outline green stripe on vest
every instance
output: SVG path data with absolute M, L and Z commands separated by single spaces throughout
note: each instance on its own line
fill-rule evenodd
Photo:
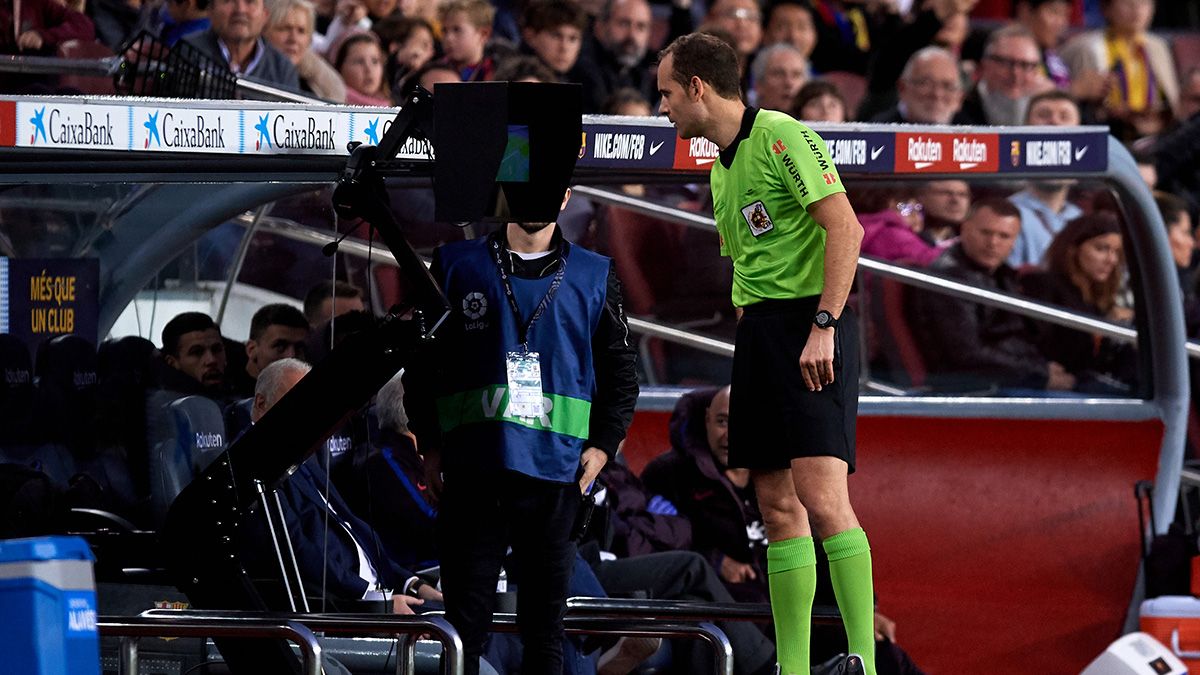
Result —
M 538 430 L 542 430 L 583 439 L 588 438 L 591 402 L 585 400 L 548 393 L 544 393 L 545 414 L 540 418 L 522 418 L 508 415 L 508 391 L 506 385 L 493 385 L 486 387 L 438 397 L 437 404 L 440 426 L 445 433 L 462 425 L 485 422 L 507 422 Z

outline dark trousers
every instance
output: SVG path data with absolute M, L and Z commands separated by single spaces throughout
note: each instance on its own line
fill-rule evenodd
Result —
M 734 602 L 720 579 L 703 556 L 689 551 L 672 551 L 649 554 L 611 561 L 603 561 L 593 568 L 600 583 L 609 594 L 618 596 L 631 594 L 635 591 L 645 591 L 651 599 L 674 600 L 691 600 L 707 602 Z M 774 664 L 775 647 L 752 622 L 722 622 L 717 625 L 727 634 L 735 654 L 734 665 L 736 675 L 749 675 L 763 670 Z M 678 640 L 673 643 L 675 673 L 712 673 L 713 667 L 712 646 L 697 640 Z
M 535 479 L 511 471 L 484 476 L 461 474 L 446 476 L 438 516 L 438 537 L 441 556 L 441 581 L 445 597 L 446 617 L 462 636 L 466 660 L 465 675 L 476 675 L 491 622 L 498 577 L 508 546 L 514 551 L 507 578 L 517 585 L 518 625 L 523 648 L 522 675 L 562 675 L 563 665 L 563 618 L 565 614 L 568 582 L 576 549 L 569 536 L 581 501 L 578 486 Z

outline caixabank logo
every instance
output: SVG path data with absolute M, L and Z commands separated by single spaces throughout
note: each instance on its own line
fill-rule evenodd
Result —
M 141 139 L 140 148 L 144 150 L 193 150 L 223 152 L 236 152 L 233 142 L 231 125 L 219 111 L 164 110 L 144 111 L 139 132 Z
M 381 114 L 375 114 L 353 113 L 351 123 L 354 133 L 350 140 L 354 142 L 358 142 L 378 146 L 391 128 L 395 116 L 389 113 Z M 396 159 L 405 160 L 432 160 L 434 156 L 432 144 L 427 140 L 410 135 L 397 152 Z
M 323 154 L 337 154 L 345 152 L 349 138 L 349 114 L 327 113 L 300 110 L 292 111 L 259 111 L 245 111 L 247 128 L 246 151 L 261 153 L 280 153 L 299 152 Z
M 100 106 L 93 107 L 71 104 L 38 103 L 17 105 L 18 140 L 21 144 L 31 147 L 124 148 L 128 138 L 128 113 L 120 109 Z

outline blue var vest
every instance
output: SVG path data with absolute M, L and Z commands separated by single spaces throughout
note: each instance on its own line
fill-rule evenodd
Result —
M 565 274 L 553 300 L 528 333 L 529 351 L 539 353 L 545 414 L 538 420 L 510 415 L 505 353 L 520 350 L 519 329 L 507 299 L 487 238 L 445 245 L 440 251 L 444 290 L 454 314 L 447 320 L 461 323 L 461 330 L 445 331 L 458 336 L 444 353 L 448 355 L 437 407 L 443 438 L 443 465 L 448 472 L 508 469 L 539 478 L 561 482 L 575 481 L 584 442 L 588 437 L 591 406 L 595 388 L 591 341 L 604 307 L 610 259 L 564 242 Z M 522 279 L 509 275 L 523 323 L 529 319 L 553 282 L 553 274 L 541 279 Z

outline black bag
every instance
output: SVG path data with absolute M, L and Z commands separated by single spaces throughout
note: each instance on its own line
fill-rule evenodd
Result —
M 1135 486 L 1135 495 L 1138 505 L 1140 539 L 1145 572 L 1145 598 L 1151 598 L 1167 595 L 1191 595 L 1191 576 L 1192 560 L 1197 554 L 1197 538 L 1191 526 L 1191 520 L 1184 508 L 1179 509 L 1181 517 L 1171 524 L 1166 533 L 1157 535 L 1153 505 L 1153 484 L 1149 481 L 1139 481 Z

